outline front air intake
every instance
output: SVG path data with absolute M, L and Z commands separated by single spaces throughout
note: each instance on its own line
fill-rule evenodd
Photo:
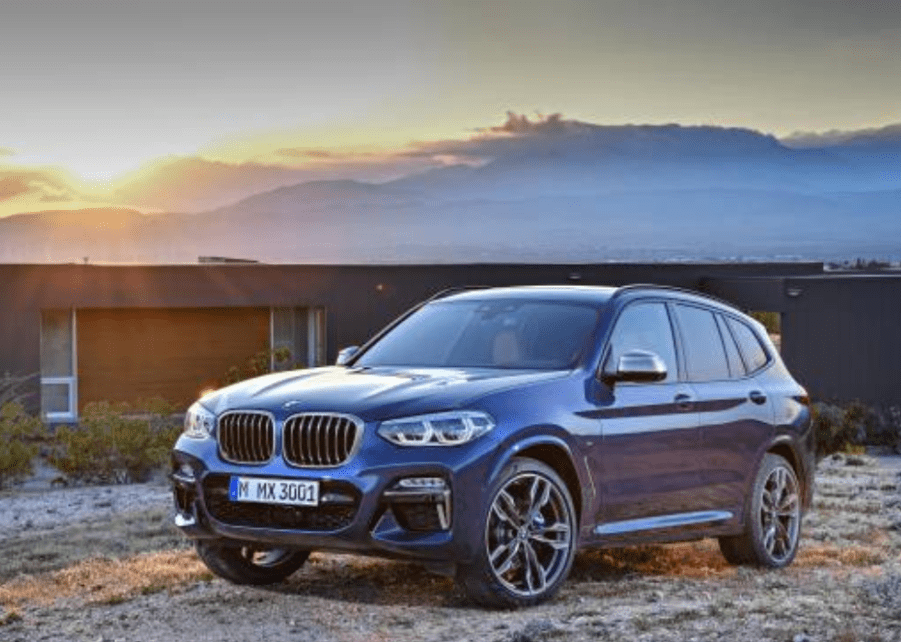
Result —
M 226 413 L 220 416 L 217 423 L 217 435 L 221 457 L 228 462 L 243 464 L 258 464 L 268 462 L 274 455 L 275 437 L 274 424 L 271 414 L 255 411 L 235 411 Z
M 290 417 L 285 421 L 283 433 L 284 437 L 283 456 L 288 463 L 300 467 L 331 467 L 341 465 L 350 459 L 361 436 L 363 423 L 360 419 L 347 415 L 331 413 L 305 413 Z

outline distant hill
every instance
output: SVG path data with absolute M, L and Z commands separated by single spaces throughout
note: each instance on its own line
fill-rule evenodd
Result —
M 901 126 L 854 136 L 796 135 L 783 141 L 748 129 L 677 126 L 602 126 L 550 118 L 539 123 L 517 122 L 517 131 L 491 131 L 470 140 L 438 143 L 423 152 L 459 157 L 463 162 L 379 184 L 348 180 L 307 182 L 272 189 L 199 214 L 142 214 L 129 210 L 49 212 L 0 219 L 0 261 L 70 261 L 87 255 L 91 260 L 168 262 L 195 261 L 198 255 L 233 255 L 277 262 L 564 261 L 799 258 L 834 259 L 865 257 L 901 259 Z

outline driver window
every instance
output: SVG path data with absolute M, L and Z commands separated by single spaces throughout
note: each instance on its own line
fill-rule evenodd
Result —
M 620 314 L 610 340 L 611 348 L 606 367 L 614 370 L 620 356 L 631 350 L 645 350 L 657 354 L 666 365 L 667 375 L 665 382 L 676 381 L 678 372 L 672 330 L 666 307 L 663 303 L 637 303 L 629 306 Z

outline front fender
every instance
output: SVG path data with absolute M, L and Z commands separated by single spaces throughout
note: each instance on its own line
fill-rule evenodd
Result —
M 580 534 L 585 530 L 584 517 L 594 513 L 588 509 L 594 505 L 597 495 L 593 480 L 584 463 L 577 455 L 577 448 L 571 442 L 571 435 L 558 428 L 552 432 L 540 432 L 524 436 L 520 434 L 517 438 L 503 444 L 500 454 L 495 460 L 488 477 L 489 482 L 497 478 L 506 466 L 516 457 L 525 456 L 541 461 L 555 470 L 566 483 L 575 505 Z M 486 486 L 486 497 L 489 490 Z

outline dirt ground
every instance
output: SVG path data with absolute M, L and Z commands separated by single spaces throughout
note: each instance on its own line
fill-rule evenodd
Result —
M 819 466 L 814 510 L 804 519 L 802 547 L 794 566 L 777 572 L 727 566 L 713 541 L 581 553 L 559 596 L 548 604 L 522 611 L 487 611 L 471 606 L 450 580 L 431 575 L 414 565 L 346 555 L 313 554 L 307 565 L 283 584 L 265 588 L 235 587 L 210 575 L 178 532 L 170 525 L 169 491 L 163 481 L 137 486 L 45 490 L 26 488 L 0 493 L 0 641 L 36 641 L 307 640 L 314 641 L 475 640 L 493 642 L 522 642 L 619 640 L 727 640 L 797 642 L 901 641 L 901 463 L 898 459 L 840 455 L 825 459 Z

